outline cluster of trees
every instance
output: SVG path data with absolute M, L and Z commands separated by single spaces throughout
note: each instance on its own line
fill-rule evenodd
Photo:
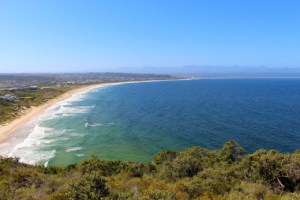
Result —
M 95 199 L 123 200 L 127 199 L 146 200 L 184 200 L 195 199 L 199 200 L 246 199 L 300 199 L 300 151 L 290 154 L 283 154 L 274 150 L 259 150 L 251 154 L 244 155 L 244 150 L 233 141 L 228 141 L 220 150 L 212 151 L 198 147 L 192 147 L 182 152 L 170 151 L 162 151 L 155 155 L 150 163 L 142 163 L 115 161 L 106 161 L 93 157 L 78 164 L 70 165 L 64 168 L 54 167 L 33 166 L 19 163 L 17 159 L 6 158 L 0 159 L 0 199 Z

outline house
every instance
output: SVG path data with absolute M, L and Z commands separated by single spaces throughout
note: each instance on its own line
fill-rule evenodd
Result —
M 0 99 L 13 102 L 14 101 L 16 100 L 16 96 L 11 95 L 7 94 L 8 95 L 0 96 Z
M 28 87 L 21 87 L 9 88 L 3 89 L 6 91 L 10 91 L 11 92 L 16 91 L 20 91 L 33 90 L 37 90 L 38 88 L 38 86 L 30 86 Z
M 38 88 L 38 86 L 31 86 L 30 85 L 29 90 L 37 90 Z
M 52 89 L 52 87 L 41 87 L 41 90 Z
M 19 90 L 19 88 L 7 88 L 3 89 L 6 91 L 10 91 L 11 92 Z

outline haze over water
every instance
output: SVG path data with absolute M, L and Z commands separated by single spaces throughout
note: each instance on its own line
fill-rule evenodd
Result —
M 135 161 L 148 162 L 156 152 L 166 149 L 180 150 L 197 145 L 211 149 L 221 148 L 222 144 L 229 140 L 233 139 L 246 148 L 248 153 L 261 148 L 270 149 L 276 149 L 282 152 L 292 152 L 300 148 L 300 79 L 208 79 L 204 80 L 153 82 L 115 85 L 94 89 L 87 93 L 77 95 L 48 109 L 46 113 L 26 125 L 6 143 L 1 145 L 2 152 L 4 148 L 11 150 L 7 154 L 11 156 L 19 156 L 25 162 L 55 165 L 67 165 L 95 155 L 103 159 Z

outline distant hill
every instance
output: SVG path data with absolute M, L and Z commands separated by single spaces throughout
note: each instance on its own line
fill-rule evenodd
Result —
M 97 72 L 95 73 L 0 73 L 0 87 L 15 87 L 26 86 L 43 84 L 50 85 L 57 85 L 89 84 L 107 82 L 135 81 L 159 80 L 163 80 L 174 79 L 175 77 L 169 75 L 153 74 L 128 73 L 110 72 Z
M 178 76 L 192 77 L 190 76 L 202 78 L 234 77 L 238 78 L 239 77 L 251 78 L 258 77 L 280 77 L 285 78 L 283 77 L 291 78 L 300 77 L 300 68 L 293 68 L 285 67 L 279 68 L 265 67 L 229 66 L 200 66 L 190 65 L 192 66 L 174 67 L 151 67 L 135 68 L 119 69 L 123 72 L 132 73 L 140 73 L 163 74 L 168 74 Z

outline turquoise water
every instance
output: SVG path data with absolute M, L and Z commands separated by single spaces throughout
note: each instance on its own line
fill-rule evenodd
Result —
M 197 145 L 211 149 L 220 148 L 224 142 L 231 139 L 235 140 L 249 152 L 262 148 L 269 149 L 276 149 L 282 152 L 292 152 L 300 148 L 300 79 L 208 79 L 202 80 L 136 83 L 109 86 L 95 89 L 87 93 L 77 95 L 48 109 L 44 115 L 28 124 L 20 130 L 19 135 L 25 135 L 23 141 L 9 142 L 5 145 L 17 144 L 9 154 L 11 156 L 20 156 L 22 161 L 53 165 L 67 165 L 87 158 L 94 154 L 103 159 L 138 161 L 147 162 L 157 152 L 164 149 L 182 150 L 189 147 Z

